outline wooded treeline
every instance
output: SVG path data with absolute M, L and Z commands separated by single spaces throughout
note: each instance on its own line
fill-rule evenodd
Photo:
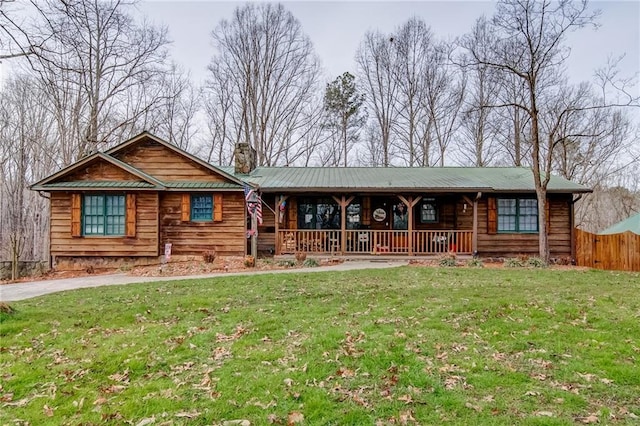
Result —
M 248 141 L 257 151 L 259 165 L 378 166 L 438 167 L 448 165 L 489 166 L 529 166 L 535 169 L 539 203 L 546 190 L 545 174 L 552 172 L 596 189 L 578 203 L 577 224 L 595 232 L 640 209 L 640 130 L 630 117 L 637 116 L 637 81 L 620 77 L 614 59 L 594 72 L 593 82 L 569 82 L 564 67 L 570 53 L 565 40 L 570 31 L 589 31 L 599 18 L 585 2 L 500 0 L 492 17 L 480 17 L 467 34 L 455 40 L 443 40 L 418 16 L 399 25 L 391 34 L 373 30 L 363 35 L 355 56 L 358 67 L 339 76 L 326 76 L 311 42 L 298 20 L 281 4 L 261 3 L 239 6 L 230 18 L 212 24 L 210 62 L 206 83 L 198 88 L 168 53 L 170 35 L 165 27 L 153 26 L 139 16 L 133 0 L 34 0 L 24 1 L 0 0 L 0 59 L 13 65 L 0 90 L 0 259 L 47 259 L 48 199 L 28 190 L 28 185 L 93 152 L 112 146 L 145 129 L 214 164 L 231 165 L 234 144 Z

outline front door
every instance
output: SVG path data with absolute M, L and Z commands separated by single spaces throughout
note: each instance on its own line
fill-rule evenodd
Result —
M 371 211 L 370 226 L 372 230 L 387 230 L 391 229 L 392 219 L 393 221 L 392 212 L 392 200 L 387 197 L 377 197 L 373 196 L 371 199 Z

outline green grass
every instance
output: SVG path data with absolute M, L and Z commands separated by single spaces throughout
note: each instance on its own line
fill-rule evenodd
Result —
M 253 425 L 298 423 L 311 425 L 416 424 L 506 425 L 639 424 L 640 415 L 640 275 L 631 273 L 529 269 L 403 268 L 337 273 L 306 273 L 167 282 L 78 290 L 11 304 L 17 312 L 0 316 L 0 424 L 67 425 L 128 424 L 222 424 L 228 420 L 248 419 Z

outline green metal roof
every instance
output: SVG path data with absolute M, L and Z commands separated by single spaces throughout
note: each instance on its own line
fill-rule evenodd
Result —
M 40 185 L 41 189 L 65 188 L 88 188 L 111 189 L 153 189 L 157 188 L 156 185 L 147 182 L 135 181 L 90 181 L 58 182 Z M 35 187 L 33 189 L 40 189 Z
M 239 190 L 243 188 L 240 184 L 229 182 L 198 182 L 181 181 L 177 182 L 165 182 L 166 188 L 177 189 L 234 189 Z
M 632 216 L 607 228 L 599 233 L 601 235 L 610 234 L 614 234 L 623 233 L 629 231 L 636 234 L 640 235 L 640 213 Z
M 409 191 L 416 190 L 434 192 L 444 191 L 451 192 L 473 191 L 494 192 L 534 192 L 535 188 L 531 169 L 522 167 L 432 167 L 428 168 L 388 167 L 258 167 L 249 175 L 241 176 L 244 180 L 256 184 L 265 192 L 276 192 L 286 190 L 290 192 L 333 192 L 338 190 L 368 192 L 366 191 L 389 192 L 401 190 Z M 553 175 L 548 186 L 548 192 L 573 193 L 591 192 L 589 188 Z

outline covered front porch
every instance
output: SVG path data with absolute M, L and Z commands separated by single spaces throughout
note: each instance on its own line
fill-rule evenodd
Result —
M 306 230 L 284 229 L 277 232 L 277 254 L 293 254 L 300 252 L 315 254 L 345 255 L 352 254 L 390 254 L 413 255 L 428 255 L 452 252 L 462 254 L 473 254 L 473 231 L 447 230 L 427 231 L 421 230 L 413 231 L 381 230 Z
M 275 255 L 291 255 L 299 252 L 321 255 L 399 255 L 410 256 L 435 255 L 449 252 L 469 255 L 477 252 L 477 201 L 479 197 L 465 194 L 437 193 L 433 194 L 386 194 L 328 195 L 322 194 L 298 195 L 279 195 L 275 197 L 276 216 L 273 242 Z

